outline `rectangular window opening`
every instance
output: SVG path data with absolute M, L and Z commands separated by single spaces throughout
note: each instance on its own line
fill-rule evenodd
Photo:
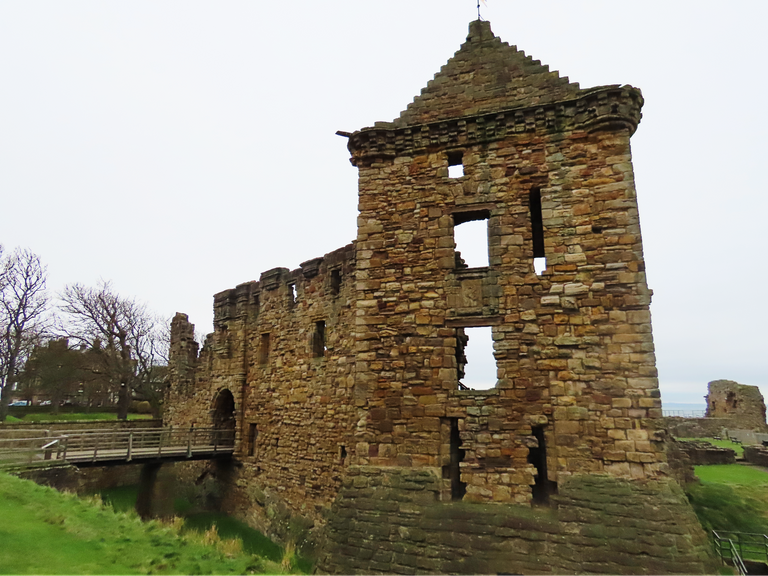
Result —
M 257 423 L 249 423 L 249 436 L 248 434 L 249 441 L 249 450 L 248 455 L 251 456 L 255 455 L 256 442 L 258 435 Z
M 446 418 L 442 420 L 443 429 L 449 428 L 449 458 L 448 463 L 442 466 L 442 478 L 450 481 L 450 492 L 451 500 L 462 500 L 466 492 L 466 482 L 461 482 L 461 469 L 460 464 L 464 459 L 466 451 L 461 448 L 462 442 L 460 434 L 458 418 Z
M 489 233 L 488 229 L 489 211 L 478 211 L 480 212 L 454 213 L 454 236 L 456 269 L 485 267 L 489 267 Z
M 497 370 L 493 344 L 492 326 L 478 327 L 456 328 L 457 347 L 456 352 L 458 387 L 463 390 L 486 390 L 495 388 L 497 381 Z
M 268 333 L 261 334 L 259 347 L 258 360 L 259 364 L 266 364 L 268 360 L 270 344 L 270 334 Z
M 532 498 L 534 503 L 539 504 L 548 504 L 550 495 L 557 494 L 557 483 L 549 480 L 547 470 L 547 456 L 544 429 L 542 426 L 532 427 L 532 434 L 537 441 L 537 446 L 529 448 L 528 463 L 533 465 L 536 470 L 536 474 L 535 483 L 532 487 Z
M 326 334 L 325 336 L 326 325 L 325 321 L 317 321 L 315 324 L 315 330 L 313 336 L 313 357 L 320 358 L 324 357 L 327 349 L 326 342 Z
M 340 446 L 339 447 L 339 456 L 340 464 L 344 465 L 346 461 L 347 455 L 347 453 L 346 446 L 342 445 Z
M 540 189 L 534 187 L 529 194 L 529 206 L 531 222 L 532 238 L 532 244 L 534 260 L 534 269 L 537 275 L 541 275 L 546 269 L 546 262 L 544 240 L 544 232 L 542 211 L 541 194 Z
M 464 176 L 463 155 L 463 151 L 453 151 L 448 153 L 448 177 L 453 179 L 462 177 Z
M 341 287 L 342 275 L 340 269 L 331 269 L 330 284 L 330 289 L 331 295 L 336 296 L 339 294 Z
M 297 291 L 295 281 L 288 284 L 289 291 L 288 292 L 288 300 L 290 305 L 296 304 L 297 298 Z

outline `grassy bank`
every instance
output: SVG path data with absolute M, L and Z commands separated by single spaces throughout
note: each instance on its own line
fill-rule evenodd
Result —
M 311 573 L 313 567 L 311 561 L 301 556 L 293 554 L 271 540 L 255 529 L 223 513 L 215 512 L 191 512 L 193 506 L 185 498 L 179 497 L 174 500 L 174 513 L 183 518 L 182 532 L 204 534 L 215 528 L 216 532 L 221 538 L 238 540 L 241 544 L 243 551 L 276 562 L 284 562 L 291 570 L 302 573 Z M 129 512 L 134 509 L 138 492 L 137 486 L 126 486 L 107 489 L 100 492 L 101 499 L 117 511 Z
M 740 464 L 695 466 L 695 473 L 702 482 L 690 485 L 685 489 L 689 499 L 699 519 L 706 530 L 720 530 L 768 534 L 768 472 L 763 468 Z
M 133 513 L 118 513 L 97 498 L 83 499 L 4 474 L 0 476 L 0 574 L 225 574 L 282 573 L 280 564 L 242 552 L 240 541 L 222 541 L 214 529 L 201 534 L 195 532 L 183 533 L 180 520 L 166 526 L 158 521 L 143 522 Z

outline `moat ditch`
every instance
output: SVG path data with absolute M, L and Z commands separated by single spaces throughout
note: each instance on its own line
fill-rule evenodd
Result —
M 184 520 L 183 531 L 207 532 L 214 526 L 219 537 L 223 539 L 239 539 L 242 543 L 243 551 L 280 563 L 286 555 L 293 556 L 290 561 L 293 570 L 303 573 L 311 573 L 313 568 L 312 561 L 294 552 L 290 546 L 285 547 L 275 542 L 257 530 L 243 522 L 221 511 L 206 509 L 212 503 L 209 498 L 207 507 L 202 507 L 195 497 L 182 490 L 171 499 L 172 501 L 166 504 L 165 511 Z M 139 491 L 139 484 L 103 488 L 95 492 L 106 503 L 110 505 L 117 511 L 127 512 L 135 509 Z

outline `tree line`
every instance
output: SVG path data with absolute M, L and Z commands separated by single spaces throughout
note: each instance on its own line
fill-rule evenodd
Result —
M 92 287 L 76 284 L 69 285 L 53 297 L 46 288 L 46 268 L 37 255 L 22 247 L 6 252 L 0 244 L 0 423 L 6 420 L 10 398 L 29 400 L 45 398 L 55 411 L 62 402 L 69 400 L 86 407 L 101 406 L 117 406 L 118 419 L 126 419 L 133 399 L 147 400 L 157 416 L 161 406 L 169 340 L 169 325 L 140 301 L 117 294 L 109 282 L 103 281 Z

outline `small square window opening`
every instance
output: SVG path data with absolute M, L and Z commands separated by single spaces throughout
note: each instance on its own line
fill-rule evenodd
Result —
M 459 178 L 464 176 L 463 156 L 463 152 L 460 151 L 448 152 L 448 174 L 449 178 Z

